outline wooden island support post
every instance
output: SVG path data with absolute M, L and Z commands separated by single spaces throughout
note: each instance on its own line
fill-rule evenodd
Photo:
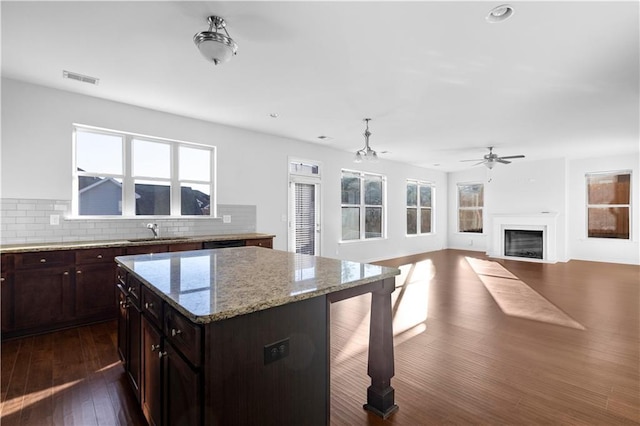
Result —
M 122 356 L 125 367 L 140 365 L 139 383 L 132 383 L 149 424 L 225 425 L 230 424 L 294 425 L 299 424 L 328 425 L 330 417 L 330 303 L 371 292 L 371 306 L 368 371 L 371 381 L 363 408 L 384 418 L 397 411 L 391 380 L 394 374 L 394 359 L 391 298 L 398 269 L 254 247 L 231 248 L 117 257 L 120 292 L 124 289 L 121 306 L 139 306 L 140 320 L 127 320 L 119 331 L 119 341 L 128 342 L 130 349 L 120 350 L 121 354 L 139 354 L 139 360 Z

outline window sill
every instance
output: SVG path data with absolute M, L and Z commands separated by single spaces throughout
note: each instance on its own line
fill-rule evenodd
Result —
M 79 221 L 88 220 L 92 221 L 107 220 L 143 220 L 147 221 L 160 220 L 202 220 L 206 219 L 211 220 L 222 220 L 222 217 L 206 216 L 144 216 L 139 216 L 65 216 L 62 220 L 69 221 Z
M 338 241 L 338 244 L 350 244 L 367 242 L 374 241 L 383 241 L 388 239 L 386 237 L 382 237 L 380 238 L 358 239 L 359 240 L 348 240 L 344 241 L 342 240 Z

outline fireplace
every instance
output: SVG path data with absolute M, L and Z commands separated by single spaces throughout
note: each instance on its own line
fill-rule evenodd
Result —
M 544 241 L 543 236 L 544 234 L 542 230 L 504 229 L 504 255 L 508 256 L 537 259 L 544 259 L 543 254 Z
M 558 231 L 557 220 L 558 214 L 553 212 L 539 212 L 541 213 L 509 214 L 491 214 L 491 224 L 489 235 L 487 255 L 494 257 L 509 258 L 534 262 L 554 263 L 558 261 Z

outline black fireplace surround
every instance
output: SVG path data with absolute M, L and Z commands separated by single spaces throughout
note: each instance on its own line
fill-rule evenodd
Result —
M 515 230 L 505 229 L 504 242 L 504 255 L 507 256 L 539 259 L 543 259 L 543 231 L 539 230 Z

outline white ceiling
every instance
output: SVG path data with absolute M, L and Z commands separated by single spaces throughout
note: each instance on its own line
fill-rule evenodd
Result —
M 363 146 L 364 117 L 371 117 L 371 146 L 389 159 L 442 170 L 454 170 L 473 165 L 458 160 L 481 157 L 490 144 L 499 155 L 525 154 L 525 161 L 547 158 L 603 155 L 639 151 L 639 2 L 511 2 L 516 12 L 509 21 L 489 25 L 484 18 L 501 1 L 375 2 L 186 2 L 16 2 L 2 1 L 2 76 L 15 79 L 323 145 L 351 152 Z M 191 39 L 195 33 L 207 29 L 206 17 L 212 13 L 225 17 L 230 35 L 239 45 L 238 55 L 225 65 L 215 67 L 201 57 Z M 62 79 L 62 69 L 100 78 L 98 87 Z

